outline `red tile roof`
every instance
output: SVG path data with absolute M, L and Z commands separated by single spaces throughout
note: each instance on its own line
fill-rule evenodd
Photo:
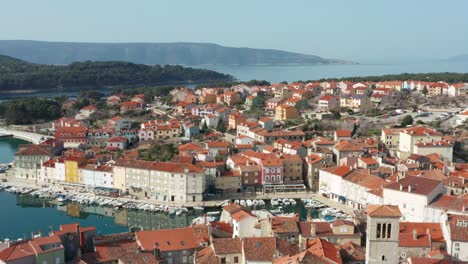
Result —
M 412 233 L 415 229 L 418 235 L 429 234 L 432 242 L 437 242 L 444 243 L 445 241 L 442 230 L 441 226 L 439 223 L 417 222 L 401 222 L 400 221 L 399 226 L 400 233 Z
M 238 222 L 242 221 L 250 217 L 254 217 L 255 218 L 256 216 L 248 211 L 242 210 L 236 212 L 232 214 L 231 213 L 231 217 Z
M 245 260 L 254 262 L 255 261 L 272 261 L 274 257 L 276 248 L 276 237 L 247 237 L 242 239 Z
M 374 217 L 387 217 L 391 218 L 395 217 L 396 218 L 400 218 L 402 215 L 398 206 L 388 205 L 368 205 L 367 208 L 367 212 L 369 216 Z
M 314 238 L 316 239 L 308 240 L 307 243 L 307 251 L 319 257 L 328 259 L 334 262 L 335 263 L 341 264 L 342 260 L 340 254 L 338 250 L 334 245 L 327 241 L 323 239 L 319 238 Z
M 429 179 L 421 177 L 407 176 L 406 177 L 397 182 L 390 183 L 385 186 L 384 185 L 384 189 L 390 189 L 399 191 L 410 192 L 415 194 L 424 195 L 428 195 L 434 191 L 437 187 L 443 183 L 438 180 Z
M 197 237 L 192 227 L 186 227 L 184 228 L 180 228 L 157 230 L 150 230 L 140 231 L 135 233 L 137 242 L 141 247 L 143 251 L 153 251 L 154 249 L 158 249 L 163 252 L 175 251 L 182 250 L 192 249 L 196 249 L 200 247 L 200 241 Z
M 242 244 L 240 238 L 217 238 L 212 240 L 212 244 L 216 255 L 223 254 L 231 254 L 242 253 Z
M 320 170 L 328 172 L 330 173 L 341 177 L 345 177 L 347 175 L 352 171 L 350 167 L 348 166 L 336 166 L 338 167 L 324 168 Z
M 337 137 L 351 137 L 351 135 L 352 131 L 348 130 L 336 130 L 335 133 Z

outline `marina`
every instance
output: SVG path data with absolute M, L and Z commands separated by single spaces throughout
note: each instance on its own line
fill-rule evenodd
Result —
M 62 223 L 79 223 L 84 226 L 94 225 L 105 234 L 127 231 L 131 228 L 150 230 L 166 228 L 184 227 L 193 224 L 219 220 L 222 207 L 178 207 L 167 205 L 157 205 L 142 201 L 132 201 L 122 198 L 106 197 L 93 195 L 88 193 L 76 194 L 61 192 L 56 192 L 48 188 L 38 189 L 12 187 L 0 184 L 0 211 L 9 212 L 9 217 L 5 217 L 0 220 L 0 239 L 17 238 L 18 234 L 28 234 L 33 230 L 46 230 L 50 228 L 55 228 Z M 234 200 L 233 203 L 244 204 L 251 210 L 267 210 L 272 214 L 284 216 L 293 216 L 298 214 L 301 220 L 328 221 L 336 219 L 350 219 L 349 215 L 338 209 L 332 208 L 314 199 L 301 199 L 277 198 L 272 200 L 256 199 Z M 18 221 L 23 221 L 23 225 L 14 225 Z M 230 201 L 226 200 L 222 205 L 226 205 Z M 30 219 L 27 223 L 23 219 Z

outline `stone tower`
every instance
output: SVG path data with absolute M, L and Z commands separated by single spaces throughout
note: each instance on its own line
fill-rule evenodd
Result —
M 394 264 L 399 262 L 398 246 L 399 242 L 399 220 L 402 215 L 398 207 L 399 206 L 381 205 L 367 205 L 367 225 L 366 248 L 366 264 L 383 263 Z

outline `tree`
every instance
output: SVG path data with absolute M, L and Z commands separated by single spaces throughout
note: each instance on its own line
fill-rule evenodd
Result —
M 405 127 L 409 125 L 413 124 L 414 121 L 412 116 L 410 115 L 406 115 L 403 119 L 401 123 L 402 126 Z
M 425 85 L 422 91 L 422 94 L 426 97 L 428 93 L 428 90 L 426 86 Z

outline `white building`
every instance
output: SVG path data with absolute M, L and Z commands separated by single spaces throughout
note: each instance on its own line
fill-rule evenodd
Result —
M 398 155 L 400 159 L 406 158 L 412 154 L 414 154 L 414 145 L 418 143 L 422 143 L 426 142 L 427 143 L 437 141 L 442 141 L 442 134 L 434 130 L 424 127 L 417 126 L 419 127 L 414 127 L 405 129 L 400 131 L 399 140 L 399 150 Z
M 65 182 L 65 163 L 63 159 L 58 159 L 55 164 L 55 181 L 58 182 Z
M 468 216 L 445 215 L 442 224 L 442 229 L 446 243 L 446 247 L 447 251 L 452 257 L 452 261 L 468 261 Z
M 347 175 L 353 170 L 348 166 L 337 166 L 339 167 L 326 168 L 319 170 L 319 192 L 327 194 L 332 199 L 338 199 L 343 193 L 343 178 Z
M 442 159 L 451 162 L 453 159 L 453 145 L 450 143 L 446 141 L 436 141 L 434 142 L 424 142 L 418 143 L 414 145 L 414 154 L 416 154 L 424 156 L 435 153 L 439 155 Z
M 422 222 L 427 222 L 431 219 L 426 219 L 425 215 L 426 209 L 425 209 L 437 196 L 445 193 L 445 188 L 442 181 L 435 180 L 421 177 L 407 176 L 399 181 L 388 184 L 383 187 L 383 197 L 384 203 L 398 206 L 403 215 L 403 221 Z
M 207 187 L 208 181 L 203 168 L 191 164 L 183 163 L 161 162 L 155 162 L 151 167 L 149 178 L 149 187 L 153 197 L 157 200 L 161 201 L 178 202 L 196 202 L 203 201 L 203 194 Z
M 256 225 L 258 221 L 256 216 L 250 212 L 246 210 L 241 210 L 236 212 L 231 215 L 231 220 L 230 222 L 233 228 L 233 237 L 238 237 L 242 238 L 247 237 L 252 237 L 256 235 L 255 229 L 256 231 L 255 225 Z
M 80 170 L 83 180 L 83 184 L 88 186 L 97 187 L 114 188 L 114 183 L 113 170 L 112 166 L 102 165 L 95 165 L 91 164 Z

